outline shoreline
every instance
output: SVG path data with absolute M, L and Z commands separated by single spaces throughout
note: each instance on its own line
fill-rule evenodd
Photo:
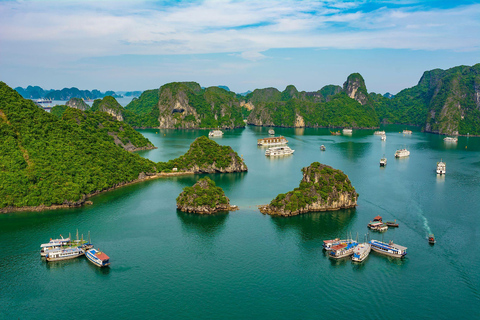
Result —
M 35 206 L 13 207 L 6 207 L 0 209 L 0 214 L 5 214 L 15 212 L 23 212 L 27 211 L 32 212 L 38 212 L 48 210 L 52 210 L 72 208 L 78 208 L 82 207 L 86 205 L 91 205 L 94 203 L 88 199 L 99 194 L 114 190 L 122 187 L 135 184 L 141 182 L 161 178 L 175 176 L 193 175 L 198 173 L 191 171 L 185 171 L 183 172 L 159 173 L 147 174 L 143 172 L 139 173 L 139 178 L 126 182 L 122 182 L 114 185 L 114 186 L 85 195 L 83 195 L 82 199 L 75 202 L 69 202 L 61 204 L 53 204 L 49 206 L 43 205 Z

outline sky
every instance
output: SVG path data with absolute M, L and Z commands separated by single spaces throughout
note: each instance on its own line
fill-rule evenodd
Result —
M 0 80 L 12 87 L 34 85 L 47 89 L 61 89 L 65 87 L 76 87 L 83 90 L 91 89 L 122 91 L 144 90 L 157 88 L 166 83 L 176 81 L 195 81 L 204 86 L 224 85 L 239 93 L 258 88 L 275 87 L 282 90 L 291 83 L 300 91 L 315 91 L 329 84 L 342 85 L 350 73 L 359 72 L 364 78 L 369 92 L 394 93 L 417 84 L 424 71 L 437 68 L 446 69 L 460 65 L 472 65 L 480 63 L 480 1 L 393 0 L 377 1 L 341 1 L 337 0 L 307 1 L 274 0 L 226 1 L 68 1 L 0 1 Z

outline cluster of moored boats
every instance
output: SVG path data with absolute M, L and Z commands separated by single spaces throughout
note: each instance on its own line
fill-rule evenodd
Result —
M 371 250 L 384 255 L 397 258 L 403 258 L 407 253 L 407 248 L 403 246 L 396 244 L 391 241 L 388 243 L 376 240 L 371 240 L 360 243 L 358 241 L 351 239 L 342 239 L 344 240 L 338 239 L 326 240 L 323 241 L 323 246 L 324 250 L 328 251 L 328 256 L 333 259 L 340 259 L 348 257 L 351 257 L 353 262 L 363 262 L 368 256 Z
M 396 222 L 396 218 L 394 221 L 389 221 L 383 222 L 381 216 L 377 216 L 366 226 L 373 231 L 377 231 L 382 232 L 388 230 L 389 227 L 397 227 L 400 225 Z
M 78 238 L 78 231 L 76 240 L 72 240 L 70 236 L 67 239 L 60 235 L 61 238 L 57 239 L 52 239 L 47 243 L 41 244 L 40 256 L 45 257 L 47 262 L 59 261 L 73 259 L 85 255 L 89 261 L 100 267 L 105 267 L 110 264 L 109 257 L 104 253 L 92 247 L 94 247 L 90 240 L 83 240 L 83 234 L 81 239 Z

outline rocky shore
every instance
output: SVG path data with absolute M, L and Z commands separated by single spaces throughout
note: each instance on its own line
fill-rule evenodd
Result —
M 222 211 L 230 211 L 237 210 L 238 206 L 231 206 L 228 197 L 225 196 L 224 192 L 221 188 L 216 186 L 214 181 L 207 177 L 201 179 L 191 187 L 185 187 L 182 192 L 177 198 L 177 209 L 185 212 L 201 214 L 211 214 Z
M 299 187 L 285 194 L 280 194 L 267 205 L 259 206 L 259 210 L 264 214 L 284 216 L 292 216 L 309 212 L 318 211 L 330 211 L 355 207 L 357 204 L 358 195 L 347 176 L 341 171 L 320 163 L 314 162 L 308 167 L 302 168 L 303 176 Z

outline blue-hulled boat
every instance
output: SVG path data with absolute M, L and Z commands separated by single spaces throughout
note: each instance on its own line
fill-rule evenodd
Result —
M 91 262 L 100 267 L 105 267 L 109 265 L 110 264 L 109 259 L 109 257 L 104 253 L 96 249 L 91 249 L 87 251 L 86 251 L 85 255 Z
M 407 247 L 404 247 L 397 244 L 394 244 L 391 240 L 388 244 L 377 240 L 372 240 L 370 241 L 371 247 L 371 249 L 378 253 L 386 255 L 393 257 L 401 258 L 404 257 L 407 253 Z

